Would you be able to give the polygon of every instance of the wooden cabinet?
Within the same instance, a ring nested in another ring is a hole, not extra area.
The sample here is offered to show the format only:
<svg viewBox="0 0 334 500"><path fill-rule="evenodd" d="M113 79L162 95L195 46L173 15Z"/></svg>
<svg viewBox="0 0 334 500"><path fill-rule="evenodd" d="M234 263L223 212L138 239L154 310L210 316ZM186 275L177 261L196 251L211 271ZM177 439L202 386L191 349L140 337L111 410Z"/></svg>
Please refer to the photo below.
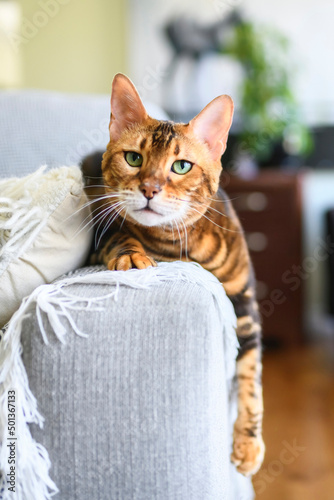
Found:
<svg viewBox="0 0 334 500"><path fill-rule="evenodd" d="M276 170L267 170L250 180L245 180L235 177L223 176L222 186L230 197L244 228L256 274L258 299L263 322L263 339L269 343L273 341L293 345L301 342L303 338L303 321L302 317L303 283L305 276L303 272L302 259L301 183L303 174L289 175Z"/></svg>

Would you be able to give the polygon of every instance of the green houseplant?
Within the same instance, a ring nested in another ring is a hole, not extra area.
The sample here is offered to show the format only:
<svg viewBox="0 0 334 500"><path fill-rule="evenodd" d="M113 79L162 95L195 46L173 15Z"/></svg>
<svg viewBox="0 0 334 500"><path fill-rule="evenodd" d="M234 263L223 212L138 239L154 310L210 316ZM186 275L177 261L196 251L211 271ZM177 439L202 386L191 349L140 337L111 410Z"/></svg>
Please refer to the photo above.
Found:
<svg viewBox="0 0 334 500"><path fill-rule="evenodd" d="M291 89L290 74L287 63L288 41L283 35L272 29L257 27L251 23L242 20L233 27L231 38L221 49L222 53L237 60L242 65L245 76L241 85L241 128L238 140L238 149L252 156L257 163L265 162L270 158L275 148L279 142L287 155L305 156L312 150L312 139L306 126L300 121L298 108L295 98Z"/></svg>

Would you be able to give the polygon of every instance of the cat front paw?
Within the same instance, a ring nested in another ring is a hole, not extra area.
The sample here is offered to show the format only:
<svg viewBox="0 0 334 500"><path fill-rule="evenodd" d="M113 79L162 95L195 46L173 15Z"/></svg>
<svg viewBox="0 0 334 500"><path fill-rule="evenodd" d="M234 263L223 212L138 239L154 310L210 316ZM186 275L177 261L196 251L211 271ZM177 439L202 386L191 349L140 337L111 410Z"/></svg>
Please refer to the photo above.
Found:
<svg viewBox="0 0 334 500"><path fill-rule="evenodd" d="M135 268L140 269L145 269L149 267L156 267L157 265L153 258L141 253L137 252L138 253L134 253L125 255L111 259L108 263L108 269L111 270L124 271Z"/></svg>
<svg viewBox="0 0 334 500"><path fill-rule="evenodd" d="M231 456L231 460L234 464L239 472L246 476L254 475L260 468L263 461L265 450L265 446L261 436L248 436L239 431L235 430L234 434L233 451Z"/></svg>

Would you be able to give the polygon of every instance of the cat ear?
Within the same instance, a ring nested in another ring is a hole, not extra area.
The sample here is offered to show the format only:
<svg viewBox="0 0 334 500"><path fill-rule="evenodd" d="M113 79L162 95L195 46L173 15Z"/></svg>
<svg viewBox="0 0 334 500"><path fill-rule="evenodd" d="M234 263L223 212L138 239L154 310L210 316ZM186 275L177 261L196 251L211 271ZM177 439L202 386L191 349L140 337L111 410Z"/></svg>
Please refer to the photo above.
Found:
<svg viewBox="0 0 334 500"><path fill-rule="evenodd" d="M228 136L228 133L232 123L234 105L232 99L227 95L223 95L216 98L207 105L195 118L191 120L189 124L197 138L208 145L213 158L218 161L225 150Z"/></svg>
<svg viewBox="0 0 334 500"><path fill-rule="evenodd" d="M134 124L142 123L148 116L143 104L135 87L131 81L124 75L119 73L115 76L112 84L111 103L111 112L109 128L110 132L110 138L115 141L118 140L124 129L125 129Z"/></svg>

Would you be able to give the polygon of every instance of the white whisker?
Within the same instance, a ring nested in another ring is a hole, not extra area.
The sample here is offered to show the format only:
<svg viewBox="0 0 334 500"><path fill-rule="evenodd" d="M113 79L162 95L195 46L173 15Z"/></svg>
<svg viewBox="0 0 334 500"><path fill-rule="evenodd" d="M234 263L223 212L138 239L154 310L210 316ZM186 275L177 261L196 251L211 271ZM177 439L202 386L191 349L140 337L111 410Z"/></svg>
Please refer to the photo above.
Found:
<svg viewBox="0 0 334 500"><path fill-rule="evenodd" d="M105 195L93 199L88 201L84 204L77 210L67 217L65 220L66 221L78 213L82 210L86 208L91 205L92 205L96 202L107 199L115 198L120 196L118 195L105 194Z"/></svg>
<svg viewBox="0 0 334 500"><path fill-rule="evenodd" d="M99 224L96 230L95 235L95 245L96 247L96 242L101 226L104 222L106 218L107 218L112 214L113 214L116 209L120 204L122 202L119 202L113 206L109 206L100 213L97 215L95 223L96 225L99 221Z"/></svg>
<svg viewBox="0 0 334 500"><path fill-rule="evenodd" d="M103 179L103 176L91 176L84 174L84 178L87 179Z"/></svg>
<svg viewBox="0 0 334 500"><path fill-rule="evenodd" d="M210 209L225 217L229 217L227 215L221 212L214 208L210 205L209 204L208 209ZM179 199L179 200L186 203L192 204L196 203L201 204L203 204L203 202L195 200L194 200L190 203L189 202L188 200L184 200L180 198ZM210 199L212 198L207 198Z"/></svg>
<svg viewBox="0 0 334 500"><path fill-rule="evenodd" d="M126 211L124 217L122 216L123 218L122 222L120 226L120 230L121 230L125 220L126 220L126 217L128 212L128 208L126 208Z"/></svg>
<svg viewBox="0 0 334 500"><path fill-rule="evenodd" d="M100 214L106 210L108 209L105 209L101 212L95 215L93 215L94 213L100 211L101 209L102 208L106 206L106 204L109 208L111 203L107 202L102 205L96 208L89 214L86 217L82 223L84 223L91 215L92 217L93 218L89 221L93 223L92 225L94 225L96 220L99 218Z"/></svg>
<svg viewBox="0 0 334 500"><path fill-rule="evenodd" d="M242 231L238 230L234 230L226 228L222 226L221 226L212 220L204 214L203 214L199 211L193 207L191 206L189 206L190 209L195 211L201 215L201 216L205 218L210 222L220 228L226 231L239 233Z"/></svg>
<svg viewBox="0 0 334 500"><path fill-rule="evenodd" d="M97 224L100 219L104 217L105 212L107 212L110 210L111 210L120 203L124 203L123 202L119 202L115 203L112 205L108 202L106 203L105 203L101 206L96 208L92 213L97 212L99 212L94 215L93 216L90 222L91 222L93 226ZM101 209L102 207L106 207L105 206L107 207L102 210ZM86 217L85 221L87 219Z"/></svg>
<svg viewBox="0 0 334 500"><path fill-rule="evenodd" d="M94 211L99 210L97 209L96 209L86 217L82 223L80 225L78 229L75 233L73 237L75 237L80 234L83 230L91 225L92 228L99 220L101 215L100 213L99 213L91 218L90 217ZM89 217L90 219L85 225L84 223ZM83 226L81 225L84 224Z"/></svg>
<svg viewBox="0 0 334 500"><path fill-rule="evenodd" d="M92 227L98 223L99 221L105 217L105 212L108 212L109 210L113 210L113 207L117 204L111 205L108 203L106 203L101 206L109 205L101 211L101 207L98 207L91 212L84 220L80 225L77 231L75 232L74 237L75 237L79 234L85 229L90 226ZM85 224L84 224L87 219L91 219ZM93 212L99 212L95 215L92 215L95 213ZM120 203L126 203L124 202L118 202L117 205Z"/></svg>
<svg viewBox="0 0 334 500"><path fill-rule="evenodd" d="M221 199L216 199L208 197L207 199L213 201L221 203L223 203L227 201L233 201L240 198L240 195L239 197L231 198L227 198L223 200Z"/></svg>
<svg viewBox="0 0 334 500"><path fill-rule="evenodd" d="M97 243L96 248L98 248L102 239L104 235L112 224L117 218L125 207L124 206L119 209L121 210L116 210L116 214L111 215L110 219L109 220L103 229Z"/></svg>
<svg viewBox="0 0 334 500"><path fill-rule="evenodd" d="M211 206L210 207L209 205L208 210L212 210L220 215L221 215L228 218L229 217L225 214L219 211Z"/></svg>
<svg viewBox="0 0 334 500"><path fill-rule="evenodd" d="M181 218L181 222L182 222L184 228L185 238L185 255L187 261L188 259L188 248L187 250L188 240L187 229L185 224L183 218Z"/></svg>
<svg viewBox="0 0 334 500"><path fill-rule="evenodd" d="M174 218L174 220L177 230L179 236L180 244L180 260L182 260L182 240L181 235L177 221Z"/></svg>
<svg viewBox="0 0 334 500"><path fill-rule="evenodd" d="M123 205L122 210L124 207L125 201L121 201L121 202L116 203L113 205L104 210L105 213L100 214L99 219L99 225L96 231L95 236L95 247L97 248L101 239L105 233L112 223L114 219L110 222L110 219L112 219L117 211L118 208ZM97 243L98 234L102 224L104 224L106 218L107 219L109 220L102 230L101 234L99 238Z"/></svg>

